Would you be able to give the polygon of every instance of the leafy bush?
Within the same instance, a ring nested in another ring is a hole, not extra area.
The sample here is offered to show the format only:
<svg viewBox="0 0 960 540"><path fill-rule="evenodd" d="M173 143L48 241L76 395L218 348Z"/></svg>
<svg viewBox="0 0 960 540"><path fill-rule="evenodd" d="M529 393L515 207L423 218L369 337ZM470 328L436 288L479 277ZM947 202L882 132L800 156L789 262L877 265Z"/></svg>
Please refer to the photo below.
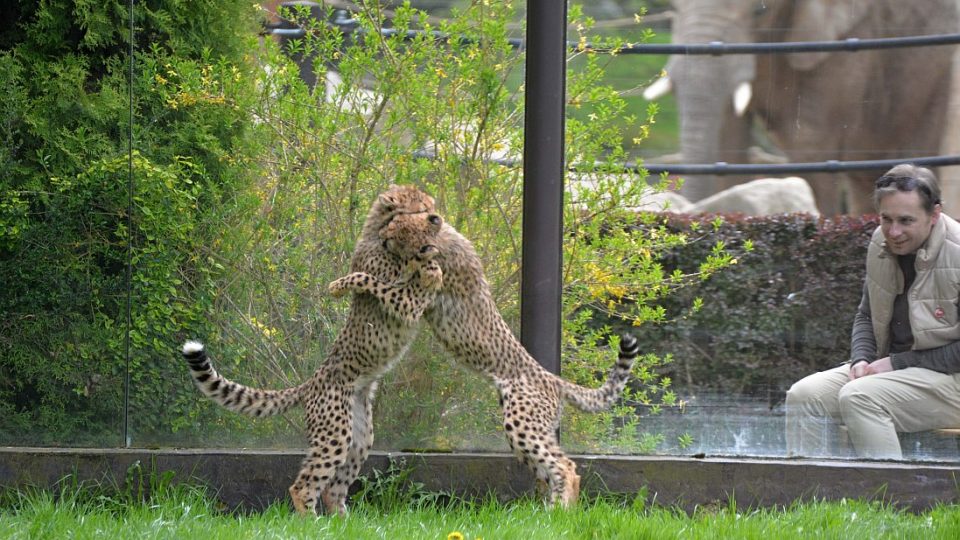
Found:
<svg viewBox="0 0 960 540"><path fill-rule="evenodd" d="M186 327L202 328L213 296L208 281L215 268L192 255L219 236L221 209L245 189L253 175L245 165L227 158L246 154L252 124L246 110L209 101L196 104L188 115L171 108L156 77L174 69L201 71L211 58L228 59L233 69L249 71L258 20L249 3L205 1L136 3L134 55L131 59L128 3L60 0L39 3L22 0L7 8L13 16L0 25L0 83L5 95L0 133L0 164L5 172L0 182L0 329L0 431L5 441L35 444L121 444L128 360L132 380L129 405L142 428L167 425L196 401L190 387L162 388L156 383L182 374L182 367L172 362L175 343ZM223 79L222 94L253 94L252 78ZM136 411L164 410L164 418L151 426L149 417L136 417ZM136 67L131 85L131 61Z"/></svg>

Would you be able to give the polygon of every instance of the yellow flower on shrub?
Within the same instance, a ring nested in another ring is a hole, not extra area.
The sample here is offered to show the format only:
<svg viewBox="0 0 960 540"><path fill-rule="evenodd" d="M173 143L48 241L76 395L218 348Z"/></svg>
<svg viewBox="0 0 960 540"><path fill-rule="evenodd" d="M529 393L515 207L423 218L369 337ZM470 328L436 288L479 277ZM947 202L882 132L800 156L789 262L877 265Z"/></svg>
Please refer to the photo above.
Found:
<svg viewBox="0 0 960 540"><path fill-rule="evenodd" d="M588 286L591 297L595 299L608 298L608 301L613 302L609 297L613 297L618 300L624 297L628 293L627 289L623 284L616 281L616 276L611 272L601 268L595 264L588 262L585 266ZM613 309L612 304L607 308Z"/></svg>

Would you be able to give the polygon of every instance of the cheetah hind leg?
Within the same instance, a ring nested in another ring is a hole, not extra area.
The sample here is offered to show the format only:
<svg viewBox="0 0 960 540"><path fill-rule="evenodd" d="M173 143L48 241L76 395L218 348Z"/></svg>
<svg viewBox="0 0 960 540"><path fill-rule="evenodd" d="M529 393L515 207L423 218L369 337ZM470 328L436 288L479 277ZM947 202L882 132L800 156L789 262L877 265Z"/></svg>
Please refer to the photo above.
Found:
<svg viewBox="0 0 960 540"><path fill-rule="evenodd" d="M334 515L347 516L347 510L345 497L341 497L337 490L332 487L321 493L321 500L328 515Z"/></svg>
<svg viewBox="0 0 960 540"><path fill-rule="evenodd" d="M530 389L502 388L501 393L504 417L504 430L511 448L521 461L535 473L539 488L545 484L549 504L569 507L576 504L579 496L579 477L576 472L576 464L566 456L560 447L557 439L554 422L547 422L545 426L543 420L551 415L559 415L560 404L558 399ZM530 403L538 403L536 410L531 410ZM546 411L557 411L550 414Z"/></svg>
<svg viewBox="0 0 960 540"><path fill-rule="evenodd" d="M536 494L550 506L558 506L564 508L569 508L575 506L579 500L580 484L580 477L576 471L576 464L561 452L558 445L554 447L553 455L555 459L551 464L550 459L528 455L523 459L536 475Z"/></svg>
<svg viewBox="0 0 960 540"><path fill-rule="evenodd" d="M310 515L312 512L308 510L306 501L302 494L303 492L303 484L298 477L298 480L288 488L295 511L302 516Z"/></svg>
<svg viewBox="0 0 960 540"><path fill-rule="evenodd" d="M580 477L576 472L576 464L566 456L562 456L561 461L566 461L566 466L563 475L564 489L560 496L560 501L555 501L555 505L558 502L563 508L569 508L576 505L579 499L580 485Z"/></svg>
<svg viewBox="0 0 960 540"><path fill-rule="evenodd" d="M352 429L353 435L352 444L348 446L347 459L343 465L337 468L333 481L329 488L321 494L321 500L329 514L347 515L347 501L350 487L358 477L361 468L368 456L374 441L374 434L372 424L373 400L376 389L376 382L354 396L353 407L354 411Z"/></svg>

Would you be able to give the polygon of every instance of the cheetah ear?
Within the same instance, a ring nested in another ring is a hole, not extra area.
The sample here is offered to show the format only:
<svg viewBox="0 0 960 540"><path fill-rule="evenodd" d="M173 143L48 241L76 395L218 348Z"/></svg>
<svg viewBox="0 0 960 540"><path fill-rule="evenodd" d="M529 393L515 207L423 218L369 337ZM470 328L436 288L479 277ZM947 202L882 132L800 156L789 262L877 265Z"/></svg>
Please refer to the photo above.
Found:
<svg viewBox="0 0 960 540"><path fill-rule="evenodd" d="M397 205L395 200L392 196L385 194L380 194L378 197L379 204L383 207L385 211L390 212L396 209Z"/></svg>

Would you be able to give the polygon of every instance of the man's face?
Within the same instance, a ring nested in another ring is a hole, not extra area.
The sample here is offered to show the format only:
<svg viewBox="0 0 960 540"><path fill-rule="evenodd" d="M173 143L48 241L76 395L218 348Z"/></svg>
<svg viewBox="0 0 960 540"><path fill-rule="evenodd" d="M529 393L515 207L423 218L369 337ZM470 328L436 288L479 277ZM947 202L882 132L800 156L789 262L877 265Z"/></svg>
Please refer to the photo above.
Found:
<svg viewBox="0 0 960 540"><path fill-rule="evenodd" d="M922 207L920 195L915 191L898 191L884 197L879 203L879 212L881 220L881 229L890 251L897 255L904 255L914 253L922 246L929 236L933 226L939 218L941 209L940 205L935 206L933 212L928 214Z"/></svg>

